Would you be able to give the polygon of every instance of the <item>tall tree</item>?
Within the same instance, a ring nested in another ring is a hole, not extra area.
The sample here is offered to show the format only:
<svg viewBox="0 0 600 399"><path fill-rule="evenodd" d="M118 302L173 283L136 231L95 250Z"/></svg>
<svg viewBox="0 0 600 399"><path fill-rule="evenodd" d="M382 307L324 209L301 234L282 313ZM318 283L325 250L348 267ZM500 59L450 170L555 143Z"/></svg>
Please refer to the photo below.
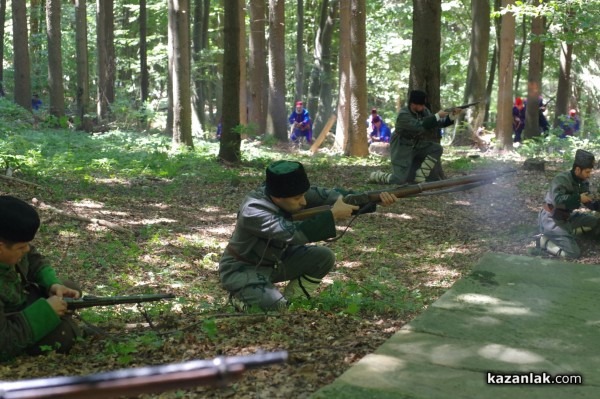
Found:
<svg viewBox="0 0 600 399"><path fill-rule="evenodd" d="M97 112L98 116L101 120L107 118L110 111L109 106L114 102L115 98L116 64L114 41L114 0L96 0L97 16L96 30L97 30L96 42L97 46L97 77L98 81L97 88L98 93L97 104Z"/></svg>
<svg viewBox="0 0 600 399"><path fill-rule="evenodd" d="M515 24L515 17L511 8L514 4L514 0L502 0L502 14L500 38L500 49L498 75L498 87L496 136L499 144L503 147L512 147L512 100L513 94L512 90L513 80L514 56Z"/></svg>
<svg viewBox="0 0 600 399"><path fill-rule="evenodd" d="M240 123L240 104L239 100L240 82L240 61L239 57L240 53L240 23L239 12L241 5L241 0L227 0L225 4L224 31L224 44L223 92L228 93L223 100L223 112L222 133L220 143L219 158L228 162L237 163L241 160L240 146L241 142L240 132L236 132L236 128Z"/></svg>
<svg viewBox="0 0 600 399"><path fill-rule="evenodd" d="M268 100L266 58L265 20L266 16L266 9L265 0L254 0L250 2L250 39L249 46L250 50L249 55L249 85L250 97L248 104L249 122L257 125L259 134L266 133L266 119Z"/></svg>
<svg viewBox="0 0 600 399"><path fill-rule="evenodd" d="M541 85L543 62L543 44L540 38L544 32L544 18L541 12L532 18L531 27L530 52L529 59L528 84L527 103L526 109L525 126L523 134L524 138L530 138L540 136L540 131L539 116L540 112L538 99L541 94ZM532 2L538 2L538 0L532 0ZM540 6L537 7L541 10Z"/></svg>
<svg viewBox="0 0 600 399"><path fill-rule="evenodd" d="M269 0L269 40L268 44L269 54L269 114L267 122L267 129L268 133L273 135L281 142L286 142L288 139L287 124L288 126L285 93L285 20L285 0Z"/></svg>
<svg viewBox="0 0 600 399"><path fill-rule="evenodd" d="M140 0L139 9L139 35L140 41L139 45L140 73L140 99L143 107L144 107L149 95L149 75L147 61L147 7L146 0Z"/></svg>
<svg viewBox="0 0 600 399"><path fill-rule="evenodd" d="M61 0L46 0L46 23L48 47L48 75L49 97L49 113L57 117L63 116L65 112L63 77L61 35Z"/></svg>
<svg viewBox="0 0 600 399"><path fill-rule="evenodd" d="M87 34L87 7L86 0L75 0L76 42L76 58L77 80L77 91L76 95L77 109L77 114L79 118L79 129L90 130L89 121L86 115L89 110L89 99L90 95L89 88L89 75L88 54L87 43L88 45Z"/></svg>
<svg viewBox="0 0 600 399"><path fill-rule="evenodd" d="M348 141L348 132L350 124L350 74L351 52L351 28L351 1L340 1L340 27L339 50L338 63L339 61L339 86L337 110L337 118L335 140L335 147L339 149L346 149Z"/></svg>
<svg viewBox="0 0 600 399"><path fill-rule="evenodd" d="M5 30L6 8L6 0L0 0L0 97L5 97L4 84L4 71L3 67L4 55L4 44Z"/></svg>
<svg viewBox="0 0 600 399"><path fill-rule="evenodd" d="M366 68L366 30L366 0L351 0L351 23L350 32L351 52L350 75L350 115L349 138L347 145L344 151L345 155L365 157L369 155L365 123L367 119L367 91Z"/></svg>
<svg viewBox="0 0 600 399"><path fill-rule="evenodd" d="M490 64L488 78L486 86L486 101L485 114L484 121L489 121L490 107L492 102L491 100L494 87L494 83L496 75L496 71L498 64L499 49L501 26L500 22L500 18L494 18L494 23L496 34L494 38L494 44ZM494 0L494 12L499 14L501 7L501 0Z"/></svg>
<svg viewBox="0 0 600 399"><path fill-rule="evenodd" d="M190 40L189 0L169 0L168 19L168 28L172 45L169 49L170 56L173 60L172 79L172 93L171 91L173 114L173 124L172 141L174 148L183 145L193 148L191 120L191 95Z"/></svg>
<svg viewBox="0 0 600 399"><path fill-rule="evenodd" d="M441 29L441 0L413 0L413 30L409 86L409 90L416 89L425 91L428 95L429 105L432 112L437 112L440 108L440 67ZM428 139L439 142L440 137L432 137Z"/></svg>
<svg viewBox="0 0 600 399"><path fill-rule="evenodd" d="M313 68L311 74L309 105L309 113L314 116L313 131L320 132L326 123L333 110L332 105L332 93L333 85L335 81L332 70L332 43L334 31L334 24L338 17L339 1L330 1L324 0L320 13L320 22L315 39L314 60Z"/></svg>
<svg viewBox="0 0 600 399"><path fill-rule="evenodd" d="M193 98L193 116L198 122L202 130L205 130L206 120L206 115L205 110L207 87L206 76L207 72L203 58L203 54L208 46L208 40L210 5L210 0L195 0L194 5L194 20L192 36L193 48L194 73Z"/></svg>
<svg viewBox="0 0 600 399"><path fill-rule="evenodd" d="M559 125L560 121L560 117L568 114L569 104L571 96L571 72L573 53L573 44L571 39L574 35L573 29L571 25L574 21L574 14L572 10L568 10L564 27L563 27L565 39L561 41L559 50L560 52L558 84L556 95L555 108L555 119L553 124L555 127Z"/></svg>
<svg viewBox="0 0 600 399"><path fill-rule="evenodd" d="M247 100L248 91L247 88L247 79L246 56L246 37L245 22L246 10L245 3L243 0L239 5L238 11L239 23L239 35L240 35L238 48L240 55L239 53L238 61L240 64L239 73L240 71L239 86L239 100L240 104L239 109L240 114L239 117L239 124L244 125L248 125Z"/></svg>
<svg viewBox="0 0 600 399"><path fill-rule="evenodd" d="M32 109L31 101L32 97L31 89L29 48L28 43L27 15L26 0L12 0L13 38L14 76L14 99L17 104L28 110Z"/></svg>
<svg viewBox="0 0 600 399"><path fill-rule="evenodd" d="M302 100L303 96L304 78L304 0L297 0L296 4L297 12L297 21L296 44L296 52L295 75L295 100Z"/></svg>
<svg viewBox="0 0 600 399"><path fill-rule="evenodd" d="M472 26L471 31L471 44L467 76L467 80L463 99L465 103L480 102L476 106L468 109L464 119L468 122L468 128L464 130L475 142L479 142L477 131L483 124L484 120L486 103L485 99L486 93L486 72L488 60L490 33L490 4L486 1L471 1ZM460 122L461 118L456 122Z"/></svg>

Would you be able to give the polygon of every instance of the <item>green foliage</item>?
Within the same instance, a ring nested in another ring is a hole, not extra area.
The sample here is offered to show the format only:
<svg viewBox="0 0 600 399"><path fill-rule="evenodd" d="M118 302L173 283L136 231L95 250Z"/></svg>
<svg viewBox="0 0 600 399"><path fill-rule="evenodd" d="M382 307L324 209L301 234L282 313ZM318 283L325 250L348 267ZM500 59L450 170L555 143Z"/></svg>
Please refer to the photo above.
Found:
<svg viewBox="0 0 600 399"><path fill-rule="evenodd" d="M336 281L314 299L305 299L293 302L290 309L310 309L314 308L325 311L344 315L357 316L364 316L372 314L378 314L391 312L401 314L414 311L423 307L420 295L417 291L411 292L401 287L391 287L384 281L373 278L362 284L351 282Z"/></svg>
<svg viewBox="0 0 600 399"><path fill-rule="evenodd" d="M3 97L0 97L0 133L6 133L11 132L20 127L29 127L33 121L33 117L32 113L11 101Z"/></svg>

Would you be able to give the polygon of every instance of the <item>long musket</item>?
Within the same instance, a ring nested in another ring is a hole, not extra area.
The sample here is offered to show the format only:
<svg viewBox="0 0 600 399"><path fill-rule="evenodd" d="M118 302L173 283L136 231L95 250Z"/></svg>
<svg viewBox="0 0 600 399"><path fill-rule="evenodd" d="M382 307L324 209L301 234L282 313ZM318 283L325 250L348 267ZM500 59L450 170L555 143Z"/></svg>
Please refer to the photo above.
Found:
<svg viewBox="0 0 600 399"><path fill-rule="evenodd" d="M236 378L239 378L244 371L268 365L286 362L288 355L286 351L277 352L260 352L254 355L226 357L220 357L210 360L197 360L176 364L171 364L130 369L124 369L85 376L76 376L45 378L8 382L0 382L0 399L32 399L36 398L71 399L83 398L88 399L98 399L111 398L195 387L199 385L221 386Z"/></svg>
<svg viewBox="0 0 600 399"><path fill-rule="evenodd" d="M499 176L509 173L514 173L515 169L508 169L503 171L471 175L443 180L402 186L387 189L371 191L355 194L349 194L344 197L344 203L351 205L356 205L363 207L371 203L381 203L380 194L384 192L388 192L394 195L398 198L410 197L418 195L426 191L437 190L441 190L427 194L440 194L452 191L459 191L471 189L480 185L491 183ZM301 221L312 217L319 213L330 210L330 204L302 210L293 214L292 217L294 221ZM449 191L450 187L455 187Z"/></svg>

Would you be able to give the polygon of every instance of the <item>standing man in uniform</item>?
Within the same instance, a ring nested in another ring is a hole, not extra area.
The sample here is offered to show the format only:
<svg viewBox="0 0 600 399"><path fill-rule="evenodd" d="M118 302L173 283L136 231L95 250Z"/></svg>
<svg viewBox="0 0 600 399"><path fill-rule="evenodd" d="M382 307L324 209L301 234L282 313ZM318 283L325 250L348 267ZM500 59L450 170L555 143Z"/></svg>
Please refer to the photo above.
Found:
<svg viewBox="0 0 600 399"><path fill-rule="evenodd" d="M455 119L462 110L457 108L450 112L441 110L434 114L425 106L427 99L427 94L419 90L414 90L410 92L408 104L400 110L396 120L395 129L391 139L391 151L392 173L377 171L371 173L369 182L383 184L404 184L413 180L415 184L425 182L440 159L444 148L438 143L433 141L426 136L432 137L439 136L439 129L452 125ZM413 179L411 171L415 171Z"/></svg>
<svg viewBox="0 0 600 399"><path fill-rule="evenodd" d="M265 310L285 309L294 298L311 297L319 286L322 278L334 267L335 254L327 247L308 244L337 236L335 222L350 217L359 207L343 203L343 195L348 193L341 190L330 190L311 186L302 163L282 160L272 163L266 170L266 185L248 194L239 210L235 229L220 261L219 272L222 285L229 292L232 303L240 311L253 307ZM292 214L304 208L310 208L322 205L332 205L331 209L302 221L292 221ZM380 196L382 205L389 205L396 201L396 196L383 192ZM273 283L289 281L282 294ZM376 210L373 205L369 211Z"/></svg>
<svg viewBox="0 0 600 399"><path fill-rule="evenodd" d="M537 246L555 256L571 258L577 258L582 254L573 236L578 233L591 232L596 235L600 233L600 219L588 213L575 212L582 205L593 210L600 210L600 203L592 198L590 192L589 180L595 161L594 155L586 150L577 149L574 162L571 170L561 173L554 177L544 199L543 209L539 212L539 226L541 235L538 240Z"/></svg>

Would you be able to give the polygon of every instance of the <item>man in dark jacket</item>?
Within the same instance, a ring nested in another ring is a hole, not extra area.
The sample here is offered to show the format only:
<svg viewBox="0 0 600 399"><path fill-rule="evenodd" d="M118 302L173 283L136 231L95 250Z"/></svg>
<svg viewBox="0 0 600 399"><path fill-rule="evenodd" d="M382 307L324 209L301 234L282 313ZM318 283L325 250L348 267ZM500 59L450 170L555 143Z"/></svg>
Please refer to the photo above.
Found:
<svg viewBox="0 0 600 399"><path fill-rule="evenodd" d="M575 160L570 171L559 173L552 181L549 189L545 196L543 207L539 214L539 227L542 234L537 241L537 245L552 255L571 258L577 258L582 254L575 240L574 235L579 233L590 232L596 235L600 233L600 223L598 218L589 213L576 212L582 205L593 210L600 210L600 203L592 198L588 181L595 163L594 155L586 150L578 149L575 156Z"/></svg>
<svg viewBox="0 0 600 399"><path fill-rule="evenodd" d="M343 203L343 195L350 192L311 187L302 163L282 160L269 165L266 170L266 185L248 194L239 210L235 229L220 261L219 272L222 285L229 292L234 306L240 311L254 306L264 310L285 309L289 300L299 297L310 297L319 286L322 278L334 267L335 254L327 247L307 244L336 237L336 221L348 218L359 207ZM292 221L292 214L304 208L310 208L322 205L332 205L331 209L317 214L311 218L301 221ZM396 201L396 197L384 192L380 197L383 205L388 205ZM273 283L289 281L282 294Z"/></svg>
<svg viewBox="0 0 600 399"><path fill-rule="evenodd" d="M456 117L462 110L457 108L450 112L441 110L434 114L425 106L427 99L427 94L419 90L414 90L410 92L408 104L400 110L396 120L395 129L391 139L390 153L393 174L379 171L371 173L369 182L383 184L404 184L408 182L420 183L425 182L440 159L443 151L442 146L430 138L438 136L440 129L453 124ZM414 170L414 177L410 175ZM414 165L415 161L421 163Z"/></svg>

